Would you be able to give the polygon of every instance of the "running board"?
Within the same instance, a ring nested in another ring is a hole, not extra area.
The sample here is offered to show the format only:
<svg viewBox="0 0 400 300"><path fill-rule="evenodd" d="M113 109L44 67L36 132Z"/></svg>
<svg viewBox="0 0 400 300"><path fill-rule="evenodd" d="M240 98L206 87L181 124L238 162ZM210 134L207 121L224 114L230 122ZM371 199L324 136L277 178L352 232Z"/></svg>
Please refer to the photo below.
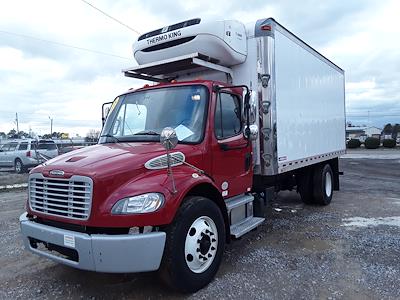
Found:
<svg viewBox="0 0 400 300"><path fill-rule="evenodd" d="M246 218L242 221L233 225L230 227L231 235L236 238L238 238L242 236L252 230L258 226L263 222L264 222L265 218L257 217L249 217L247 218Z"/></svg>
<svg viewBox="0 0 400 300"><path fill-rule="evenodd" d="M242 194L228 199L226 202L226 204L228 212L229 212L235 208L242 206L250 202L253 202L254 200L254 196L250 195Z"/></svg>

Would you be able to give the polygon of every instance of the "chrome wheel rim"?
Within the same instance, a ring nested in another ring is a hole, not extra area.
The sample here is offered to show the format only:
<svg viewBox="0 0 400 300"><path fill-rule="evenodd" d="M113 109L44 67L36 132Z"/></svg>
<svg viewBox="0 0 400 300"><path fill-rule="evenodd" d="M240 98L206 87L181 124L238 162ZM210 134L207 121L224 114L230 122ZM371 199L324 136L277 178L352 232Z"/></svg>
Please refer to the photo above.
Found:
<svg viewBox="0 0 400 300"><path fill-rule="evenodd" d="M328 172L327 171L325 178L325 191L327 196L330 197L332 193L332 177L330 173Z"/></svg>
<svg viewBox="0 0 400 300"><path fill-rule="evenodd" d="M194 221L187 232L185 243L185 260L190 270L195 273L202 273L210 267L217 253L218 241L218 235L217 228L214 221L210 218L206 216L201 216Z"/></svg>

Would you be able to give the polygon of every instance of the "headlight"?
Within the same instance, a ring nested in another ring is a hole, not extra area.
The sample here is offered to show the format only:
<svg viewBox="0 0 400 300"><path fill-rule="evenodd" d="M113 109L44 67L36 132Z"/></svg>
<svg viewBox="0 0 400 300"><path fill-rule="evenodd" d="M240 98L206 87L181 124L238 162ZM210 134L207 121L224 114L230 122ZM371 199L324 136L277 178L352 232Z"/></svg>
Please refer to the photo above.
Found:
<svg viewBox="0 0 400 300"><path fill-rule="evenodd" d="M150 213L155 211L159 209L163 205L164 201L164 196L159 193L148 193L137 196L126 198L120 200L113 206L112 210L112 214L135 214Z"/></svg>

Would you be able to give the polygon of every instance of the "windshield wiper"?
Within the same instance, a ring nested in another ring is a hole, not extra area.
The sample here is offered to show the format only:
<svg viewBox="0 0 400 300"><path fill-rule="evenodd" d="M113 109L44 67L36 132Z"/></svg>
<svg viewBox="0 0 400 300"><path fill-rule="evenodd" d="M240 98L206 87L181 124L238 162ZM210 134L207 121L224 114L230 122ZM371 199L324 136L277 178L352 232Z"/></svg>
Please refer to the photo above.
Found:
<svg viewBox="0 0 400 300"><path fill-rule="evenodd" d="M151 130L144 130L139 132L138 132L133 135L149 135L158 136L161 134Z"/></svg>

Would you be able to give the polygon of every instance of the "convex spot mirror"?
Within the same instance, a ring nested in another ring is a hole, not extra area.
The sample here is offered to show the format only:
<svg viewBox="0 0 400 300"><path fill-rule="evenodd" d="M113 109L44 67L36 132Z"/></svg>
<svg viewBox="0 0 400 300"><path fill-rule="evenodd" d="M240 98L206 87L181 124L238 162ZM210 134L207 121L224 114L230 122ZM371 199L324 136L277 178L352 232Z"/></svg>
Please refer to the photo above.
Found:
<svg viewBox="0 0 400 300"><path fill-rule="evenodd" d="M253 141L257 139L258 137L259 130L257 125L253 124L249 126L249 128L248 129L246 125L243 135L244 133L244 138L249 139L251 141Z"/></svg>
<svg viewBox="0 0 400 300"><path fill-rule="evenodd" d="M173 128L169 127L167 127L163 129L160 135L160 142L166 150L171 150L175 148L178 143L178 138L176 132Z"/></svg>

